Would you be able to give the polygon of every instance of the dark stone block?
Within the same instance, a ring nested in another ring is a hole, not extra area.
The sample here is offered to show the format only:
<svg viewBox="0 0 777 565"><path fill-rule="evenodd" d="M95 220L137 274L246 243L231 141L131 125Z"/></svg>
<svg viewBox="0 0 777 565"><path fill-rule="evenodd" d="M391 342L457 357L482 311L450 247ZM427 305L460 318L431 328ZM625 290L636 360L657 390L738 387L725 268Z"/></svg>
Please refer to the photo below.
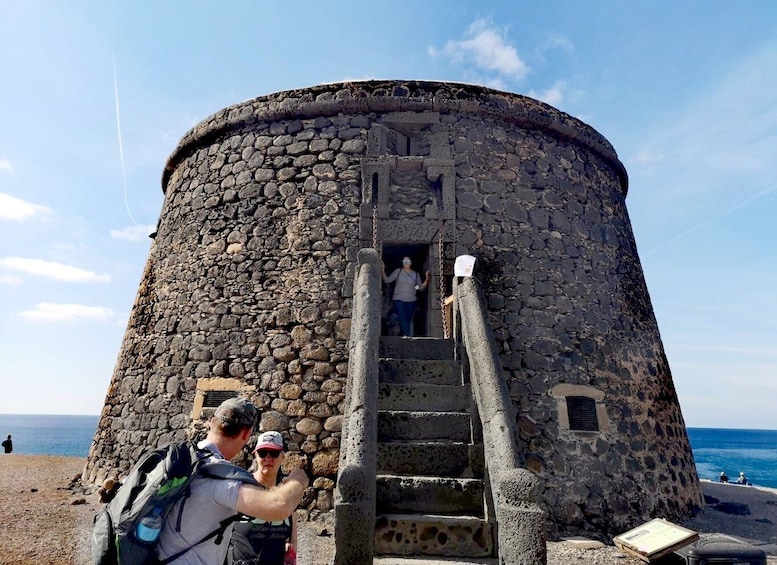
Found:
<svg viewBox="0 0 777 565"><path fill-rule="evenodd" d="M743 516L751 514L750 510L748 505L743 503L729 502L721 502L714 505L713 508L716 510L727 514Z"/></svg>

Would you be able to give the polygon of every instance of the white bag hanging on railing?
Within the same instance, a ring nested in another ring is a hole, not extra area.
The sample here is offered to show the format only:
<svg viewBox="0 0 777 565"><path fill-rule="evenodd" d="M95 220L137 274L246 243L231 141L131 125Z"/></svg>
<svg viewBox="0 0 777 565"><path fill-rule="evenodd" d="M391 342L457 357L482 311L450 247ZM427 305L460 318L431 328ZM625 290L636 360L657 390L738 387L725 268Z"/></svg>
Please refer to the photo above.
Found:
<svg viewBox="0 0 777 565"><path fill-rule="evenodd" d="M476 258L470 255L461 255L456 258L454 265L454 275L458 277L468 277L472 276L474 265Z"/></svg>

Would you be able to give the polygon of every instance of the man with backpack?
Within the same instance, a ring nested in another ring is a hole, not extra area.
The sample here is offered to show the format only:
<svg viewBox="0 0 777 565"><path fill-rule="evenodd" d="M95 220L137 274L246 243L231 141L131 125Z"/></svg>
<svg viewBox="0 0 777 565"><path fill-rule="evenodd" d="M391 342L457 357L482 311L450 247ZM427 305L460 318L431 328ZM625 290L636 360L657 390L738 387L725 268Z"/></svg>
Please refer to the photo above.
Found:
<svg viewBox="0 0 777 565"><path fill-rule="evenodd" d="M176 565L205 565L220 564L224 562L231 531L231 523L224 531L223 540L202 539L238 513L270 521L285 519L294 512L309 481L305 472L300 469L294 469L283 484L267 490L262 487L239 480L216 478L200 475L192 479L188 496L176 502L162 525L157 549L158 557L162 560L180 554L178 558L170 562ZM210 451L209 458L229 461L241 451L252 435L257 418L257 411L253 404L243 398L233 398L225 401L219 406L210 422L209 431L205 440L198 444L198 448Z"/></svg>

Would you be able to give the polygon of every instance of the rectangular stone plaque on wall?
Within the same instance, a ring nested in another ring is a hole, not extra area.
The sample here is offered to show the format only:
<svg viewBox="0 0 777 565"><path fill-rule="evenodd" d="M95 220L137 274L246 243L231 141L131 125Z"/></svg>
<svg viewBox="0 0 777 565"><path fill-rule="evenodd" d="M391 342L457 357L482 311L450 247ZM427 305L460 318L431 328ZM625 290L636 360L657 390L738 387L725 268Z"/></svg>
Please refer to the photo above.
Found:
<svg viewBox="0 0 777 565"><path fill-rule="evenodd" d="M216 408L223 402L228 399L238 397L238 391L234 390L212 390L207 392L203 404L202 408Z"/></svg>
<svg viewBox="0 0 777 565"><path fill-rule="evenodd" d="M209 417L214 410L225 400L239 396L242 392L247 393L244 395L250 397L251 392L240 379L217 377L211 378L202 378L198 379L191 417L193 421L205 417Z"/></svg>
<svg viewBox="0 0 777 565"><path fill-rule="evenodd" d="M593 398L581 396L568 396L566 399L570 430L577 431L599 431L599 427L596 409L596 402Z"/></svg>

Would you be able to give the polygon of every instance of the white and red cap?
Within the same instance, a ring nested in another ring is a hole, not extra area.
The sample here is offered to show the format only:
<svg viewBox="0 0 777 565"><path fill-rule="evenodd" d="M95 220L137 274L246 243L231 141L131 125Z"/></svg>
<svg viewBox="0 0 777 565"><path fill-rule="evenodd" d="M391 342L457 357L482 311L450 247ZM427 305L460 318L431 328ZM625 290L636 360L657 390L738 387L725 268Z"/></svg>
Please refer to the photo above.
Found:
<svg viewBox="0 0 777 565"><path fill-rule="evenodd" d="M267 449L280 451L284 451L284 444L283 439L280 433L276 431L269 431L261 433L258 437L256 446L254 449L254 453L260 449Z"/></svg>

